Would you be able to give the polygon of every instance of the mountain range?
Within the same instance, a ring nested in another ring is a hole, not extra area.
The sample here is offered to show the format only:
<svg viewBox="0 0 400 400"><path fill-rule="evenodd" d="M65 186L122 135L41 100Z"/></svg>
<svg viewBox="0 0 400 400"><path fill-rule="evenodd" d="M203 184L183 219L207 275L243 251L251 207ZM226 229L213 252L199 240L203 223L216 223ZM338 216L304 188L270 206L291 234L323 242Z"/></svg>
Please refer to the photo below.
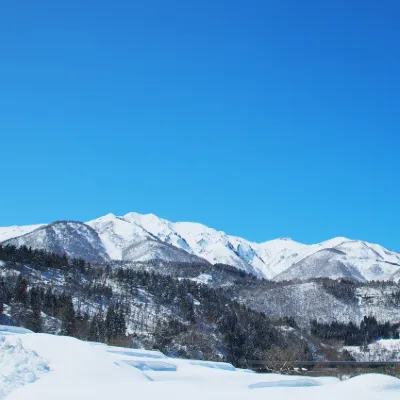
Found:
<svg viewBox="0 0 400 400"><path fill-rule="evenodd" d="M248 272L258 277L277 281L290 280L305 280L322 277L337 279L345 278L360 281L398 279L400 272L400 253L388 250L381 245L339 237L313 245L306 245L287 238L283 238L257 243L219 231L198 223L186 222L171 222L151 214L144 215L132 212L122 216L110 214L85 223L77 221L58 221L50 224L23 226L16 226L0 228L0 244L5 245L26 246L58 253L65 253L69 256L82 258L93 263L100 263L115 260L122 260L126 262L140 262L152 260L175 261L193 263L226 264Z"/></svg>

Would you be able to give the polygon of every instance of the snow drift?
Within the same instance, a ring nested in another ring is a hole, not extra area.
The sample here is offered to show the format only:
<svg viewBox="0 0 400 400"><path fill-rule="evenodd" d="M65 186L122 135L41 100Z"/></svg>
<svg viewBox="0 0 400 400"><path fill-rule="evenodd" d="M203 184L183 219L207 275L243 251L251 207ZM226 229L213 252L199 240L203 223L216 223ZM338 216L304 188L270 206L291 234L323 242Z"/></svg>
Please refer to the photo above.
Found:
<svg viewBox="0 0 400 400"><path fill-rule="evenodd" d="M2 391L0 396L9 400L64 400L93 398L100 400L135 398L159 399L196 400L228 398L232 400L276 398L287 400L295 398L301 400L321 398L329 400L363 399L368 400L376 399L394 400L400 397L400 380L392 377L374 374L355 378L342 382L335 378L288 376L273 374L259 374L246 370L238 369L227 363L210 362L169 358L157 351L140 350L107 346L103 344L84 342L72 338L8 329L6 338L1 339L0 348L0 382Z"/></svg>

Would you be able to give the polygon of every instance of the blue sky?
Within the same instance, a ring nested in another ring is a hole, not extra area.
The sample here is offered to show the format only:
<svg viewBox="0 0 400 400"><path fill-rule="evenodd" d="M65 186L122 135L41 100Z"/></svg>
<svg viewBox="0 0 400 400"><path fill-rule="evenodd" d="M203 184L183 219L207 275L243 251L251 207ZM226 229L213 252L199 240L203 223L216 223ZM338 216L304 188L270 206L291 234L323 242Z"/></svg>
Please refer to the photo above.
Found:
<svg viewBox="0 0 400 400"><path fill-rule="evenodd" d="M309 244L337 236L365 239L400 251L399 235L400 219L399 149L400 115L400 28L398 22L400 7L397 1L253 1L176 1L34 1L2 1L0 8L0 115L1 161L0 226L48 222L59 219L89 220L107 213L151 212L168 219L196 221L258 242L284 236Z"/></svg>

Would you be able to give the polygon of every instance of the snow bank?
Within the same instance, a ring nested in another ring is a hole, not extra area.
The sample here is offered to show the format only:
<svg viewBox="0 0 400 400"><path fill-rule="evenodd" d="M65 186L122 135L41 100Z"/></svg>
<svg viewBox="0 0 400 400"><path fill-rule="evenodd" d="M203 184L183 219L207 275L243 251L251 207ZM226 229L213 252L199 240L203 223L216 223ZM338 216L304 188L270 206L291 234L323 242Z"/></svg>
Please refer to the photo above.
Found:
<svg viewBox="0 0 400 400"><path fill-rule="evenodd" d="M343 389L356 390L370 392L383 392L381 393L389 392L386 394L394 393L396 398L400 399L400 379L390 376L379 374L365 374L350 379L341 383L341 388ZM381 397L385 399L387 397Z"/></svg>
<svg viewBox="0 0 400 400"><path fill-rule="evenodd" d="M17 340L15 345L10 344L3 335L0 334L0 399L2 398L16 388L35 381L44 373L49 371L49 366L35 351L27 350L23 347L20 340Z"/></svg>
<svg viewBox="0 0 400 400"><path fill-rule="evenodd" d="M33 333L32 331L21 327L10 326L4 325L0 325L0 334L4 335L13 334L20 334Z"/></svg>
<svg viewBox="0 0 400 400"><path fill-rule="evenodd" d="M250 373L246 370L238 369L227 363L210 362L170 358L160 352L116 347L80 341L74 338L32 333L17 333L11 329L6 340L2 339L0 355L1 387L8 400L86 400L90 398L98 400L122 399L129 398L155 400L219 400L223 399L236 400L292 399L301 400L319 399L330 400L351 400L355 399L372 400L398 400L400 396L400 380L382 375L372 374L351 379L342 383L336 378L326 377L287 376L275 374Z"/></svg>

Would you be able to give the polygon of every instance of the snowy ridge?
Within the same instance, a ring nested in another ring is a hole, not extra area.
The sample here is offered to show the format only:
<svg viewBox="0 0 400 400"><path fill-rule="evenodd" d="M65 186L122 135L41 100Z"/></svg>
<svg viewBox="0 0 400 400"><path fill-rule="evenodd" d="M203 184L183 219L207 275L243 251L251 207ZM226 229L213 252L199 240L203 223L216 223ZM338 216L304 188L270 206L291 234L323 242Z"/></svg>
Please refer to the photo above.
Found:
<svg viewBox="0 0 400 400"><path fill-rule="evenodd" d="M79 258L83 258L91 262L102 262L110 259L105 248L96 231L89 226L83 223L75 221L58 221L51 224L42 226L23 235L18 237L9 239L2 244L14 245L18 247L23 245L37 249L44 249L51 252L58 253L64 253L71 257Z"/></svg>
<svg viewBox="0 0 400 400"><path fill-rule="evenodd" d="M400 254L386 249L380 245L340 237L312 245L305 245L286 238L277 239L261 243L251 242L239 237L229 235L198 223L186 222L171 222L151 214L144 215L132 212L122 216L107 215L85 223L97 233L100 243L94 247L103 249L99 258L103 260L112 259L117 260L128 259L135 262L135 256L132 252L127 256L128 250L141 243L143 248L147 248L145 256L142 250L137 252L140 256L137 261L144 259L163 259L163 255L169 254L161 243L174 246L184 252L174 254L173 261L187 261L191 259L187 253L214 264L227 264L260 277L279 280L288 279L305 279L317 277L345 278L359 280L387 280L397 277L396 273L400 270ZM0 229L0 238L14 238L25 231L22 237L30 239L14 242L9 240L5 243L17 243L40 246L40 239L36 238L37 227L13 227ZM59 237L68 233L62 231L57 238L58 242L65 243L67 239ZM142 244L149 240L148 246ZM39 227L43 229L50 225Z"/></svg>
<svg viewBox="0 0 400 400"><path fill-rule="evenodd" d="M40 225L19 226L4 227L0 227L0 243L9 239L17 237L31 232L43 226L43 224L38 224Z"/></svg>
<svg viewBox="0 0 400 400"><path fill-rule="evenodd" d="M123 250L122 259L126 261L144 262L156 259L171 262L203 263L206 263L207 261L176 247L158 240L148 239L149 240L144 240L138 243L135 243Z"/></svg>
<svg viewBox="0 0 400 400"><path fill-rule="evenodd" d="M391 276L391 280L392 280L397 283L399 283L400 281L400 269L398 270Z"/></svg>

